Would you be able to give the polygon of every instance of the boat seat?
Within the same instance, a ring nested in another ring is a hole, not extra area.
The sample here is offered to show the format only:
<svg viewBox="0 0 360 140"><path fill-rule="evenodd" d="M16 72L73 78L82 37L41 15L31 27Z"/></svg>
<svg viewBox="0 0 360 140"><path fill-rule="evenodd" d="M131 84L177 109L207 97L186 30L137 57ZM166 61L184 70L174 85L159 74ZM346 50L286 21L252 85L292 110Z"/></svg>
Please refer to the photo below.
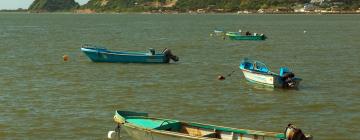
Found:
<svg viewBox="0 0 360 140"><path fill-rule="evenodd" d="M249 63L246 62L246 63L241 64L241 66L242 68L247 69L253 70L254 69L253 64Z"/></svg>
<svg viewBox="0 0 360 140"><path fill-rule="evenodd" d="M261 67L257 70L264 73L268 73L270 71L268 69L264 67Z"/></svg>
<svg viewBox="0 0 360 140"><path fill-rule="evenodd" d="M181 124L178 122L169 122L168 124L166 120L165 123L161 123L163 124L153 129L160 130L171 131L175 132L179 132L181 128Z"/></svg>

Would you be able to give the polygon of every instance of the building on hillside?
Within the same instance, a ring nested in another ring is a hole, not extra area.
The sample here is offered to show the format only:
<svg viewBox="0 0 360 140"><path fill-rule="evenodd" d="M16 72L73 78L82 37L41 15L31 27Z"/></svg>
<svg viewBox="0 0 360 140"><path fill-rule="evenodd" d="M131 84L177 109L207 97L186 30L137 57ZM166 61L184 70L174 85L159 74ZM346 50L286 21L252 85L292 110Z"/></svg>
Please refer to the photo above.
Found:
<svg viewBox="0 0 360 140"><path fill-rule="evenodd" d="M197 13L204 13L207 12L203 9L197 9Z"/></svg>
<svg viewBox="0 0 360 140"><path fill-rule="evenodd" d="M315 11L315 10L317 7L315 5L311 4L305 4L304 7L304 12L311 12Z"/></svg>
<svg viewBox="0 0 360 140"><path fill-rule="evenodd" d="M249 14L253 13L253 12L246 10L242 11L237 11L237 14Z"/></svg>
<svg viewBox="0 0 360 140"><path fill-rule="evenodd" d="M302 13L305 12L304 7L300 7L302 8L296 8L295 7L294 12Z"/></svg>
<svg viewBox="0 0 360 140"><path fill-rule="evenodd" d="M344 9L338 6L333 6L329 9L331 9L331 12L339 12L343 10Z"/></svg>
<svg viewBox="0 0 360 140"><path fill-rule="evenodd" d="M320 4L324 2L326 0L311 0L310 3L315 4Z"/></svg>
<svg viewBox="0 0 360 140"><path fill-rule="evenodd" d="M276 8L275 12L281 13L284 12L282 13L287 13L294 12L294 9L293 9L289 7L279 7L277 8Z"/></svg>
<svg viewBox="0 0 360 140"><path fill-rule="evenodd" d="M260 9L256 12L261 13L274 13L276 11L273 9Z"/></svg>

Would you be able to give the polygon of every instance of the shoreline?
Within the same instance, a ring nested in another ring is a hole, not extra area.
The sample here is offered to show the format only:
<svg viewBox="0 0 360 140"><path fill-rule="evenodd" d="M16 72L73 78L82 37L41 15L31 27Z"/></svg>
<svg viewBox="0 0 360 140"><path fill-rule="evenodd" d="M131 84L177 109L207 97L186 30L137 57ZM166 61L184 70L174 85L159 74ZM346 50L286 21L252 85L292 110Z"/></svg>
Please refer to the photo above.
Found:
<svg viewBox="0 0 360 140"><path fill-rule="evenodd" d="M0 9L0 13L16 13L21 14L19 13L26 14L90 14L88 15L95 14L182 14L182 15L186 14L193 15L212 15L210 14L219 15L348 15L353 15L360 14L360 12L356 11L347 11L327 12L265 12L261 13L257 12L241 13L237 12L190 12L192 11L186 12L171 11L161 12L96 12L92 11L90 12L88 11L84 12L78 11L58 12L40 12L20 11L8 11L10 10L2 11Z"/></svg>

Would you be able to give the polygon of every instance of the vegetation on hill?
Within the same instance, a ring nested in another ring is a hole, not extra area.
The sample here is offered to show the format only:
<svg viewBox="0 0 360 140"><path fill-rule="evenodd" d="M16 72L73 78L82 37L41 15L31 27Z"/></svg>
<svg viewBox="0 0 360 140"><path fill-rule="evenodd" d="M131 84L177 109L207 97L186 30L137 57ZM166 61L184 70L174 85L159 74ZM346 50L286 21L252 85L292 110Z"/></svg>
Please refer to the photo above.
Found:
<svg viewBox="0 0 360 140"><path fill-rule="evenodd" d="M30 11L37 12L50 12L63 11L67 11L78 8L79 6L79 4L73 0L35 0L30 6L28 10Z"/></svg>
<svg viewBox="0 0 360 140"><path fill-rule="evenodd" d="M90 9L94 10L98 12L104 12L109 11L116 12L135 11L133 12L140 11L147 11L155 9L159 7L161 7L167 3L170 2L175 1L173 0L90 0L89 2L81 7L83 9Z"/></svg>
<svg viewBox="0 0 360 140"><path fill-rule="evenodd" d="M284 7L291 8L300 6L304 6L307 3L313 2L310 0L220 0L178 0L176 4L176 8L182 11L190 10L203 9L224 9L224 11L228 11L231 12L241 10L257 10L261 8L263 9L279 7ZM360 7L360 0L324 0L321 2L314 2L313 4L320 7L325 8L335 6L339 7L345 10L347 10L356 9Z"/></svg>
<svg viewBox="0 0 360 140"><path fill-rule="evenodd" d="M262 9L275 8L279 7L291 9L295 7L301 7L308 3L312 3L316 6L323 8L336 7L343 10L357 10L360 6L360 0L91 0L81 8L86 9L90 9L94 10L98 12L110 11L114 12L135 11L148 11L161 9L164 10L169 10L185 12L191 10L203 9L209 11L214 11L233 12L241 10L255 10ZM169 3L175 3L171 6L165 6Z"/></svg>
<svg viewBox="0 0 360 140"><path fill-rule="evenodd" d="M324 9L329 9L346 10L350 11L359 10L360 6L360 0L89 0L88 3L80 7L78 3L73 0L35 0L29 8L29 11L44 12L65 11L74 10L72 9L88 10L98 12L135 12L162 11L166 10L173 11L185 12L190 11L195 11L199 9L210 12L232 12L248 10L271 9L275 9L279 8L286 9L291 9L300 8L309 3L317 7Z"/></svg>

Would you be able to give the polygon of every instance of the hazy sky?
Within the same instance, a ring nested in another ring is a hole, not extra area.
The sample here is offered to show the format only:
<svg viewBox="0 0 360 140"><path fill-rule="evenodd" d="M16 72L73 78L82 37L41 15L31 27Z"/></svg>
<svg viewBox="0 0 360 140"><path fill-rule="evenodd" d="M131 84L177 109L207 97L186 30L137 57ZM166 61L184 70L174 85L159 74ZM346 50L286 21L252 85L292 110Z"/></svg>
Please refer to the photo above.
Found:
<svg viewBox="0 0 360 140"><path fill-rule="evenodd" d="M13 9L22 8L27 9L34 0L0 0L0 9ZM74 0L77 1L80 5L84 4L89 0Z"/></svg>

